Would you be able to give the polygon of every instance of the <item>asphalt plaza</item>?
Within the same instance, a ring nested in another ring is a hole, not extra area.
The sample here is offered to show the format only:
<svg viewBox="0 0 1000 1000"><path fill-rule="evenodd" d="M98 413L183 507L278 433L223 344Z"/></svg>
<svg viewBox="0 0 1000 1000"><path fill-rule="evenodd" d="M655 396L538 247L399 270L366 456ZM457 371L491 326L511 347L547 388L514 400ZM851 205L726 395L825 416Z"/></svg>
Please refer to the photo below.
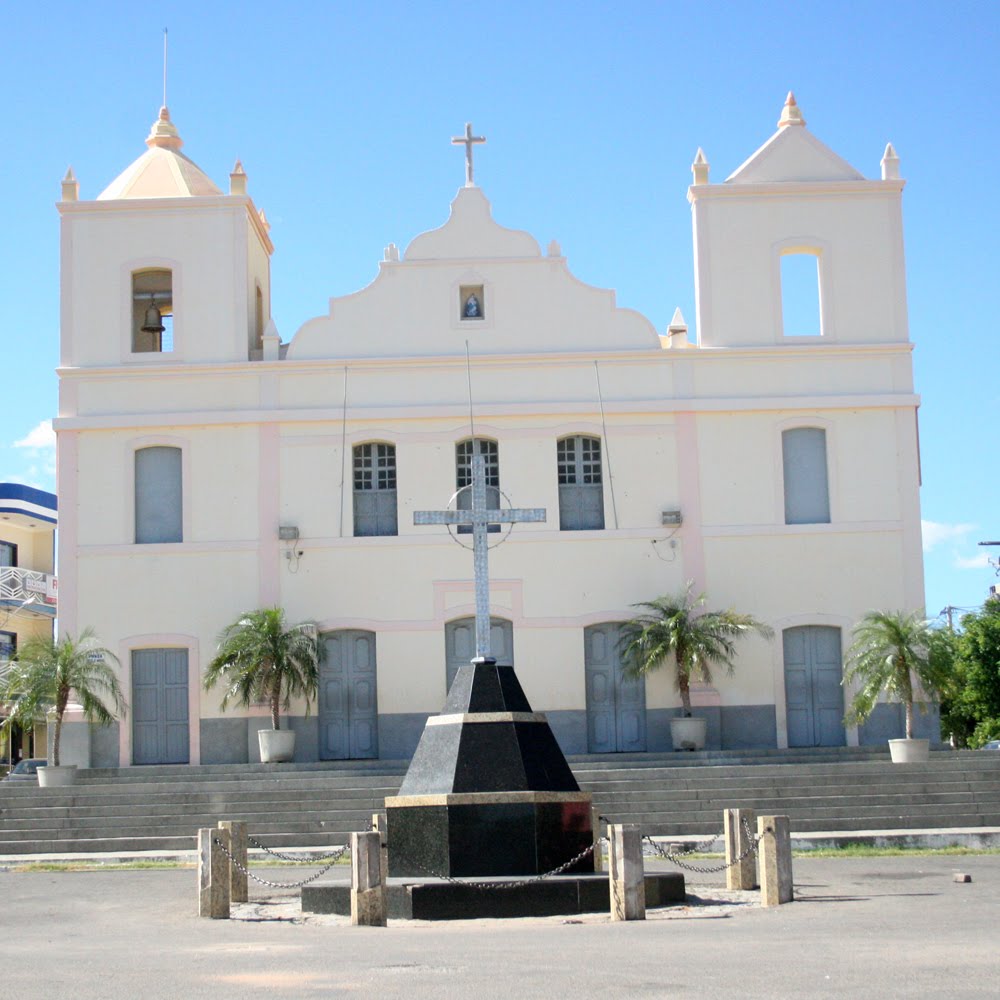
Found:
<svg viewBox="0 0 1000 1000"><path fill-rule="evenodd" d="M758 907L759 893L726 893L723 876L688 873L689 904L652 911L645 922L611 924L604 915L499 921L391 922L388 928L351 928L344 918L301 914L296 891L251 886L251 902L236 907L231 921L198 919L196 875L194 869L32 872L0 871L0 960L8 996L85 998L234 997L519 997L996 997L1000 980L1000 951L996 932L1000 911L1000 855L795 858L795 903L767 910ZM302 879L316 867L254 868L259 876L275 882ZM954 882L956 871L971 874L971 884ZM332 876L347 879L349 869L339 865Z"/></svg>

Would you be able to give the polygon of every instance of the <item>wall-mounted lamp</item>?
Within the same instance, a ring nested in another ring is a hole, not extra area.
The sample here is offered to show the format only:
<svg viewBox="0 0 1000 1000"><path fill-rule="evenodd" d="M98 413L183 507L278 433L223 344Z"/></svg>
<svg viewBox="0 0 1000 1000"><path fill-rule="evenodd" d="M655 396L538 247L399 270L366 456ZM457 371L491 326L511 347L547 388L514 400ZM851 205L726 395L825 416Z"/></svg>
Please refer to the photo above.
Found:
<svg viewBox="0 0 1000 1000"><path fill-rule="evenodd" d="M670 509L661 511L662 525L673 525L678 526L683 523L682 512L678 509Z"/></svg>
<svg viewBox="0 0 1000 1000"><path fill-rule="evenodd" d="M279 526L278 531L278 538L282 541L296 541L300 538L300 533L297 526Z"/></svg>

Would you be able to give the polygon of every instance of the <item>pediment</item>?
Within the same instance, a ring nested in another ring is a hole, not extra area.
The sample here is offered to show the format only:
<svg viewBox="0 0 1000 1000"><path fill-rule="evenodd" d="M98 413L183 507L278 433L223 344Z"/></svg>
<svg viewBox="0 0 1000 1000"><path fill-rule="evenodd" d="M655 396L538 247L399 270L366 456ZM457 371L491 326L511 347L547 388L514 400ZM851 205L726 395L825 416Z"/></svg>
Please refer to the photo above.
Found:
<svg viewBox="0 0 1000 1000"><path fill-rule="evenodd" d="M725 180L729 184L745 184L795 182L827 182L864 180L863 175L837 154L814 136L802 125L781 128Z"/></svg>

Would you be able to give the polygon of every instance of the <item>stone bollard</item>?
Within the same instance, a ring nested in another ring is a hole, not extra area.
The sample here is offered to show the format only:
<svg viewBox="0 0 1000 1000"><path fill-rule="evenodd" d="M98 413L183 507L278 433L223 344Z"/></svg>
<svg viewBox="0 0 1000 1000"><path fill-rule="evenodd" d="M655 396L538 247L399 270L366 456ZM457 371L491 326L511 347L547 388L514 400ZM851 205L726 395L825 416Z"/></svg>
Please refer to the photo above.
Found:
<svg viewBox="0 0 1000 1000"><path fill-rule="evenodd" d="M755 811L750 809L731 809L724 810L724 829L726 869L726 884L728 890L751 890L757 887L757 869L755 852L750 849L756 821ZM743 859L734 864L736 858Z"/></svg>
<svg viewBox="0 0 1000 1000"><path fill-rule="evenodd" d="M637 824L608 824L609 853L608 863L610 886L610 915L612 920L645 920L645 889L641 834Z"/></svg>
<svg viewBox="0 0 1000 1000"><path fill-rule="evenodd" d="M239 903L248 902L248 879L247 875L248 861L248 838L246 822L238 821L219 821L218 826L220 830L227 830L230 835L230 850L234 863L230 862L230 898L232 903Z"/></svg>
<svg viewBox="0 0 1000 1000"><path fill-rule="evenodd" d="M380 834L380 860L381 882L383 886L387 886L388 880L387 824L386 820L386 813L372 813L372 831Z"/></svg>
<svg viewBox="0 0 1000 1000"><path fill-rule="evenodd" d="M758 834L760 838L758 850L761 905L765 907L775 906L793 901L793 886L789 820L787 816L760 816L758 820Z"/></svg>
<svg viewBox="0 0 1000 1000"><path fill-rule="evenodd" d="M222 848L229 849L230 841L229 830L203 827L198 833L199 916L220 919L228 919L230 915L230 862ZM223 848L214 842L220 840Z"/></svg>
<svg viewBox="0 0 1000 1000"><path fill-rule="evenodd" d="M352 833L350 842L352 878L351 897L351 924L357 926L386 926L385 885L382 879L381 854L381 838L378 832Z"/></svg>
<svg viewBox="0 0 1000 1000"><path fill-rule="evenodd" d="M595 872L600 872L604 870L604 860L603 856L604 850L602 842L601 827L602 820L599 811L596 807L592 807L592 828L594 847L593 855L594 869Z"/></svg>

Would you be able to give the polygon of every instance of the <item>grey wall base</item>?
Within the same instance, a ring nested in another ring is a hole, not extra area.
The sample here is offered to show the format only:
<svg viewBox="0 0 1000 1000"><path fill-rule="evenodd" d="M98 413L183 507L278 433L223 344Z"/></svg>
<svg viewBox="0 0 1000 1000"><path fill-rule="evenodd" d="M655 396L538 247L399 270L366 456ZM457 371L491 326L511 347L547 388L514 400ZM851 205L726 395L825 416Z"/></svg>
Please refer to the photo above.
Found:
<svg viewBox="0 0 1000 1000"><path fill-rule="evenodd" d="M862 747L883 744L889 739L901 738L905 736L905 710L903 705L898 703L879 703L868 720L859 727L859 742ZM922 713L915 705L914 714L914 737L930 739L932 745L939 745L941 741L939 706L935 704L928 707L927 713Z"/></svg>

